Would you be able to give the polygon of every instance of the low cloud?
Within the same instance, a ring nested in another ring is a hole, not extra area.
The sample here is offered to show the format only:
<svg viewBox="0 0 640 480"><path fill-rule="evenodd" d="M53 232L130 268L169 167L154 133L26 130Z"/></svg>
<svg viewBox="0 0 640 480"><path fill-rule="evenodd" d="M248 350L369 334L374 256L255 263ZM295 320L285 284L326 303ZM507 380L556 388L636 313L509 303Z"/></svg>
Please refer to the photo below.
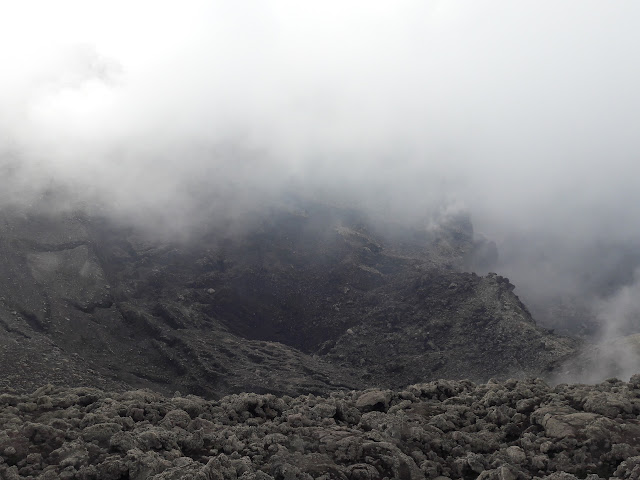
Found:
<svg viewBox="0 0 640 480"><path fill-rule="evenodd" d="M243 3L187 1L178 6L151 2L26 2L12 5L0 21L0 60L6 73L0 81L0 203L16 205L33 204L54 189L64 189L68 204L83 203L124 218L161 218L163 227L185 229L211 211L238 216L287 191L358 205L414 223L432 208L469 211L477 231L497 243L503 270L527 299L590 293L614 263L598 263L594 251L609 257L622 246L632 250L640 237L639 205L640 97L639 35L634 21L640 12L638 4L575 0L561 3L432 1L310 3L278 0ZM618 277L602 297L612 299L631 280Z"/></svg>

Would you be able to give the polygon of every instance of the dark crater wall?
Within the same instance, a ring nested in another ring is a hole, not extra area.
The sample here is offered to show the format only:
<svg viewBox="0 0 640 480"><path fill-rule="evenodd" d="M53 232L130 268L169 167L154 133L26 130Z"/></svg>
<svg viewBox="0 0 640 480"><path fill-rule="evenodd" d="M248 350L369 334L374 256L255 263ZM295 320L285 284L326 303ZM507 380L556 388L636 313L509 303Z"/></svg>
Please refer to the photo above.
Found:
<svg viewBox="0 0 640 480"><path fill-rule="evenodd" d="M410 228L374 220L348 209L312 204L271 206L246 223L204 225L179 241L96 216L3 211L0 250L6 268L0 282L0 328L7 332L0 341L3 362L0 386L26 392L46 383L114 389L149 388L168 394L178 390L211 398L242 391L283 394L319 393L372 386L394 388L439 378L479 380L549 374L575 352L577 343L537 327L508 280L492 273L483 277L461 271L477 246L468 217L445 218L436 229Z"/></svg>

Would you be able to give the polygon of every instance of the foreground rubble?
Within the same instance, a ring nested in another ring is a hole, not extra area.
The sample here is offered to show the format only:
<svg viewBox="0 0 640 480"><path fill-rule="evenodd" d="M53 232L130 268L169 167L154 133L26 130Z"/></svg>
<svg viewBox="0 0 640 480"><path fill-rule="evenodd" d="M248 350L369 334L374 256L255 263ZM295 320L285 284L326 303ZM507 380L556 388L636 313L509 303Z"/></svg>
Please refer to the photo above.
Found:
<svg viewBox="0 0 640 480"><path fill-rule="evenodd" d="M362 479L395 478L410 479L443 477L511 480L534 478L638 478L640 471L640 374L628 383L613 379L595 386L564 384L552 387L540 380L514 380L476 384L466 381L439 381L414 385L398 391L382 390L336 392L326 396L307 395L296 397L249 393L227 396L213 402L177 393L171 398L146 390L112 393L90 388L61 388L48 385L28 395L0 394L0 477L4 479L26 478L49 479L210 479L231 478L254 479Z"/></svg>

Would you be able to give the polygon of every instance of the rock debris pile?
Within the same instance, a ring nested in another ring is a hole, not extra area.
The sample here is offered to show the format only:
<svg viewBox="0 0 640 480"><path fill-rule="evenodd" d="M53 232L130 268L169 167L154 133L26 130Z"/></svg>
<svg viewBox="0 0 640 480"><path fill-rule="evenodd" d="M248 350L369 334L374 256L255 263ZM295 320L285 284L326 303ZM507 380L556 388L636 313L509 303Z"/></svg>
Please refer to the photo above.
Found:
<svg viewBox="0 0 640 480"><path fill-rule="evenodd" d="M562 479L597 478L635 479L640 477L640 374L628 381L611 380L595 386L563 384L553 387L538 379L475 384L468 381L437 381L414 385L401 390L337 391L324 396L304 395L296 397L249 393L230 395L214 401L177 393L171 398L145 389L116 394L92 388L63 388L47 385L28 395L0 394L0 478L65 479L269 479L413 479L442 477L511 480L538 478Z"/></svg>

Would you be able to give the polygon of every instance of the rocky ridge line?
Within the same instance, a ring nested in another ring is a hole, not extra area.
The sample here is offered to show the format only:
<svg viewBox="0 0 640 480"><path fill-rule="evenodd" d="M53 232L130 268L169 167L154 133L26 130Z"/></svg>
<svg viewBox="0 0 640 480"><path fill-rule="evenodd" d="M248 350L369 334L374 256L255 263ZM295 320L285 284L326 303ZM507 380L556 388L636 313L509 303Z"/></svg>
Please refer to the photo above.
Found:
<svg viewBox="0 0 640 480"><path fill-rule="evenodd" d="M436 231L379 224L356 212L311 203L298 211L275 206L241 229L226 230L216 223L204 225L187 240L163 238L105 218L81 214L40 215L36 212L0 211L0 257L3 267L0 288L0 391L30 392L47 383L70 387L89 386L111 391L148 388L166 395L178 390L212 399L239 392L286 394L326 394L336 390L359 390L369 387L396 388L440 378L484 380L549 375L575 354L578 343L537 326L508 279L495 275L483 277L461 271L465 259L476 258L472 224L465 216L442 222Z"/></svg>

